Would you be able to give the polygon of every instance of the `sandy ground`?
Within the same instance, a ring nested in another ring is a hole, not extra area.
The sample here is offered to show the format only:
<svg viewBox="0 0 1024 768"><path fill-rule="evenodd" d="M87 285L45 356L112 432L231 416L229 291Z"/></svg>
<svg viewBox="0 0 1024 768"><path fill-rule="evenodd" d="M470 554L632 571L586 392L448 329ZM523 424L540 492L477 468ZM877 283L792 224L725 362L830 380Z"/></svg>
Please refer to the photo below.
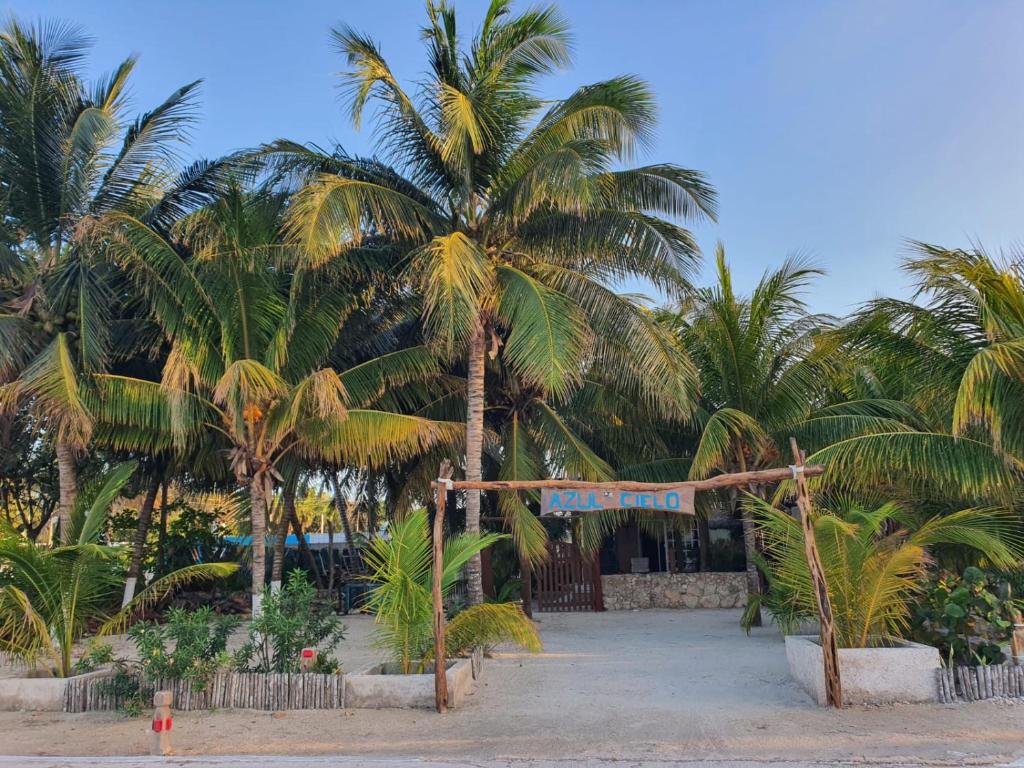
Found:
<svg viewBox="0 0 1024 768"><path fill-rule="evenodd" d="M782 640L774 630L765 627L747 638L738 628L738 611L643 611L539 616L546 652L534 657L506 654L486 662L478 690L465 706L442 717L428 711L250 712L177 713L173 746L181 755L334 755L375 759L413 757L444 761L512 762L525 759L578 761L619 760L656 764L675 760L762 763L952 765L1008 763L1024 756L1024 704L985 702L966 705L910 705L830 711L816 707L789 679ZM147 752L148 720L126 720L115 714L0 713L0 753L11 755L141 755ZM349 616L350 636L338 649L345 668L353 671L379 654L367 645L371 619Z"/></svg>

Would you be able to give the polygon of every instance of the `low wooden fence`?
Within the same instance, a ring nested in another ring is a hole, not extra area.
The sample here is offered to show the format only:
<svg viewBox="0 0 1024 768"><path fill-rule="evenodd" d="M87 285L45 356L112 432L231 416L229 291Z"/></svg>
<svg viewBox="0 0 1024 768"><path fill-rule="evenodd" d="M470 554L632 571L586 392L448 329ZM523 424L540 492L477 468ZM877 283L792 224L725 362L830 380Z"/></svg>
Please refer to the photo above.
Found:
<svg viewBox="0 0 1024 768"><path fill-rule="evenodd" d="M299 674L284 674L217 672L204 686L182 679L164 680L143 688L143 697L147 704L154 690L167 690L173 693L173 709L181 711L223 708L235 708L265 710L339 709L344 707L344 675L303 673ZM129 697L128 693L116 690L111 677L103 678L91 678L69 681L65 691L64 712L78 712L119 709Z"/></svg>
<svg viewBox="0 0 1024 768"><path fill-rule="evenodd" d="M959 666L941 669L937 672L940 702L947 703L962 701L974 701L995 698L1024 698L1024 667L1012 663L1008 664L984 666Z"/></svg>

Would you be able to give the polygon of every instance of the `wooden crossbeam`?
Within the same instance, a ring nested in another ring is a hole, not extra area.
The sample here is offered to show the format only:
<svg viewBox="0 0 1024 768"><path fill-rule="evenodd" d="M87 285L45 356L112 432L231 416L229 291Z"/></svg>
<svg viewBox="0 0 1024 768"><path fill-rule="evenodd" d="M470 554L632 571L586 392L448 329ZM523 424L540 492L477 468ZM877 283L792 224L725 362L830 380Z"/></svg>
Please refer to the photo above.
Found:
<svg viewBox="0 0 1024 768"><path fill-rule="evenodd" d="M695 491L703 491L776 482L792 479L792 471L788 468L769 469L717 475L707 479L661 483L650 483L627 481L592 482L571 480L543 480L477 481L455 480L451 482L451 487L456 490L513 491L551 489L573 489L642 492L655 492L691 486ZM826 469L821 465L807 465L803 473L805 477L821 476ZM439 482L433 481L432 487L437 488Z"/></svg>

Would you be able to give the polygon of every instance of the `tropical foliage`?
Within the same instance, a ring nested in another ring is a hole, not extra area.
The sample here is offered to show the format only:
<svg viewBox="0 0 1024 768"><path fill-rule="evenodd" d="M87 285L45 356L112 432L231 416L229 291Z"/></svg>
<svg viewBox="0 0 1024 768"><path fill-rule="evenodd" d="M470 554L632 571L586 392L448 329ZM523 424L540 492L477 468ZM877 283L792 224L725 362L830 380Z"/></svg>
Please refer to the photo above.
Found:
<svg viewBox="0 0 1024 768"><path fill-rule="evenodd" d="M378 645L387 649L402 673L422 672L433 659L432 544L426 511L417 510L391 526L388 538L377 538L369 545L366 558L371 570L369 577L374 586L366 606L376 615ZM466 607L448 621L445 628L446 653L455 656L479 646L513 643L531 651L540 651L541 645L536 628L517 603L485 603ZM464 533L445 542L442 564L442 597L449 598L462 570L472 556L500 539L501 535Z"/></svg>
<svg viewBox="0 0 1024 768"><path fill-rule="evenodd" d="M408 250L404 279L420 295L424 336L441 359L465 361L467 424L464 475L471 480L482 478L488 360L501 365L523 395L529 411L505 427L500 475L527 480L545 468L535 457L550 447L566 453L562 468L587 479L605 479L611 470L561 433L546 445L543 438L565 430L550 406L577 391L592 368L624 395L652 404L669 418L681 419L693 412L693 371L665 332L638 305L609 288L615 282L637 276L676 296L686 291L700 254L692 236L675 221L715 217L716 195L701 173L668 163L622 168L651 137L655 122L653 96L645 83L628 75L581 87L564 99L545 101L537 94L538 79L570 64L570 38L568 23L551 5L514 14L510 0L492 0L479 31L465 44L453 5L430 1L424 31L429 79L410 97L371 38L344 25L332 31L334 42L349 66L343 77L353 122L358 128L365 110L375 104L381 160L352 157L340 152L328 157L290 142L267 146L267 154L312 174L289 214L291 230L312 265L362 244L367 233L386 233ZM532 557L541 556L538 528L514 497L501 505L509 526ZM480 495L466 497L466 531L479 531ZM482 601L478 556L468 564L470 602Z"/></svg>
<svg viewBox="0 0 1024 768"><path fill-rule="evenodd" d="M233 654L232 665L243 671L278 673L298 673L301 653L304 648L319 648L314 667L319 672L335 671L339 666L334 656L334 648L344 637L345 628L329 603L318 601L315 588L301 571L293 571L286 582L276 591L267 590L262 602L262 612L249 624L247 641Z"/></svg>
<svg viewBox="0 0 1024 768"><path fill-rule="evenodd" d="M112 471L103 484L80 495L70 525L71 543L49 549L29 541L10 531L0 533L0 652L12 659L59 677L70 675L74 667L73 651L75 643L93 629L97 636L122 631L140 610L162 598L174 587L199 580L223 577L233 572L237 566L226 563L194 565L173 572L153 582L122 609L114 610L122 578L115 565L119 553L117 549L100 543L109 507L134 470L133 464L123 464Z"/></svg>
<svg viewBox="0 0 1024 768"><path fill-rule="evenodd" d="M947 546L970 548L996 567L1017 562L1024 551L1024 540L1017 517L995 509L973 509L920 521L892 502L871 510L851 501L841 501L832 509L817 509L812 522L833 609L838 646L852 648L870 647L909 633L915 600L923 594L932 549ZM816 597L804 549L803 530L795 517L751 495L745 503L749 504L764 544L766 560L762 560L771 588L765 607L786 628L817 616Z"/></svg>
<svg viewBox="0 0 1024 768"><path fill-rule="evenodd" d="M2 608L0 639L8 653L67 674L73 642L89 627L114 628L174 582L230 570L217 565L165 575L175 564L175 520L211 494L231 501L216 508L217 528L251 540L251 596L257 614L267 578L284 580L285 536L319 526L332 542L325 562L305 548L302 561L317 586L337 587L333 537L370 543L383 639L406 670L429 660L424 598L430 567L425 518L438 465L448 458L465 478L681 481L727 472L785 466L790 435L826 470L810 482L822 507L816 520L849 644L906 632L909 612L937 571L999 566L1020 574L1018 541L1024 462L1024 276L1021 258L915 243L905 271L918 288L909 299L876 298L845 319L813 312L805 296L822 271L802 258L783 259L748 290L738 287L720 245L710 286L694 286L702 255L687 225L716 218L717 195L700 171L641 158L656 128L653 94L643 81L623 75L543 99L544 78L570 65L570 24L552 5L517 11L509 0L491 0L478 30L467 36L450 2L430 0L425 24L426 79L415 88L403 87L372 37L342 25L332 30L349 115L357 128L368 109L377 123L373 158L283 138L218 159L181 163L199 86L189 84L136 118L126 99L134 58L92 83L82 73L88 41L73 27L8 19L0 32L0 491ZM479 552L508 532L505 578L527 583L554 533L593 551L631 512L554 525L539 520L536 495L468 493L452 504L450 519L468 535L451 539L445 566L446 594L464 570L470 607L448 626L452 648L507 639L535 648L535 630L511 604L482 604ZM808 608L792 520L783 513L793 487L784 483L697 498L702 567L711 567L709 520L723 516L741 521L752 620L761 605L783 620L802 618ZM130 551L104 543L101 520L119 488L134 499L108 535L133 543ZM656 290L664 306L619 290L628 282ZM126 460L139 466L131 486L113 482L128 472ZM122 583L122 612L108 603L116 581Z"/></svg>
<svg viewBox="0 0 1024 768"><path fill-rule="evenodd" d="M0 305L0 383L0 404L8 413L27 409L39 423L55 452L60 473L61 541L71 543L70 519L75 500L77 461L93 435L96 421L87 401L92 376L106 372L145 332L145 328L122 323L133 313L116 270L110 270L101 251L81 241L82 224L94 217L116 211L129 213L162 228L205 200L225 170L223 164L202 162L179 169L175 150L193 121L197 82L182 86L155 108L131 120L127 112L127 90L137 60L131 56L94 84L83 81L79 70L88 50L88 40L78 29L51 22L29 26L11 18L0 33Z"/></svg>
<svg viewBox="0 0 1024 768"><path fill-rule="evenodd" d="M1020 601L1013 599L1009 585L971 565L959 576L948 573L941 574L928 584L924 599L916 606L912 620L912 632L915 640L937 647L944 662L948 665L1000 664L1008 661L1004 648L1012 638L1015 624L1020 613Z"/></svg>

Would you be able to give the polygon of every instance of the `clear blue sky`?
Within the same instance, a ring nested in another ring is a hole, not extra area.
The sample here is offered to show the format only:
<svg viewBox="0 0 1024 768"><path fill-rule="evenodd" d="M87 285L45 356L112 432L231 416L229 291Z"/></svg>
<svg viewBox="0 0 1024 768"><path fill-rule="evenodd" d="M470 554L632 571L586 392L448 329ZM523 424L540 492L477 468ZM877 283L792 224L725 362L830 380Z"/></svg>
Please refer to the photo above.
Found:
<svg viewBox="0 0 1024 768"><path fill-rule="evenodd" d="M661 120L656 143L644 160L669 161L705 171L721 193L721 222L697 230L707 255L721 238L742 287L790 252L808 253L830 272L810 298L815 309L841 314L872 295L907 292L898 264L908 238L961 246L977 240L993 250L1015 246L1024 234L1024 1L903 0L748 2L651 0L563 0L560 5L575 27L576 67L544 83L548 96L566 95L576 85L630 72L648 79L657 94ZM420 0L183 0L143 3L121 0L0 0L0 6L27 18L56 17L77 22L96 38L91 72L106 71L130 51L142 55L134 80L135 107L148 108L185 81L203 78L202 113L189 154L210 156L280 137L327 144L335 139L356 153L370 150L369 130L356 134L345 120L337 95L335 74L343 65L328 43L328 27L344 21L379 39L398 76L414 80L425 66L417 31L424 17ZM467 33L482 16L483 0L457 0Z"/></svg>

